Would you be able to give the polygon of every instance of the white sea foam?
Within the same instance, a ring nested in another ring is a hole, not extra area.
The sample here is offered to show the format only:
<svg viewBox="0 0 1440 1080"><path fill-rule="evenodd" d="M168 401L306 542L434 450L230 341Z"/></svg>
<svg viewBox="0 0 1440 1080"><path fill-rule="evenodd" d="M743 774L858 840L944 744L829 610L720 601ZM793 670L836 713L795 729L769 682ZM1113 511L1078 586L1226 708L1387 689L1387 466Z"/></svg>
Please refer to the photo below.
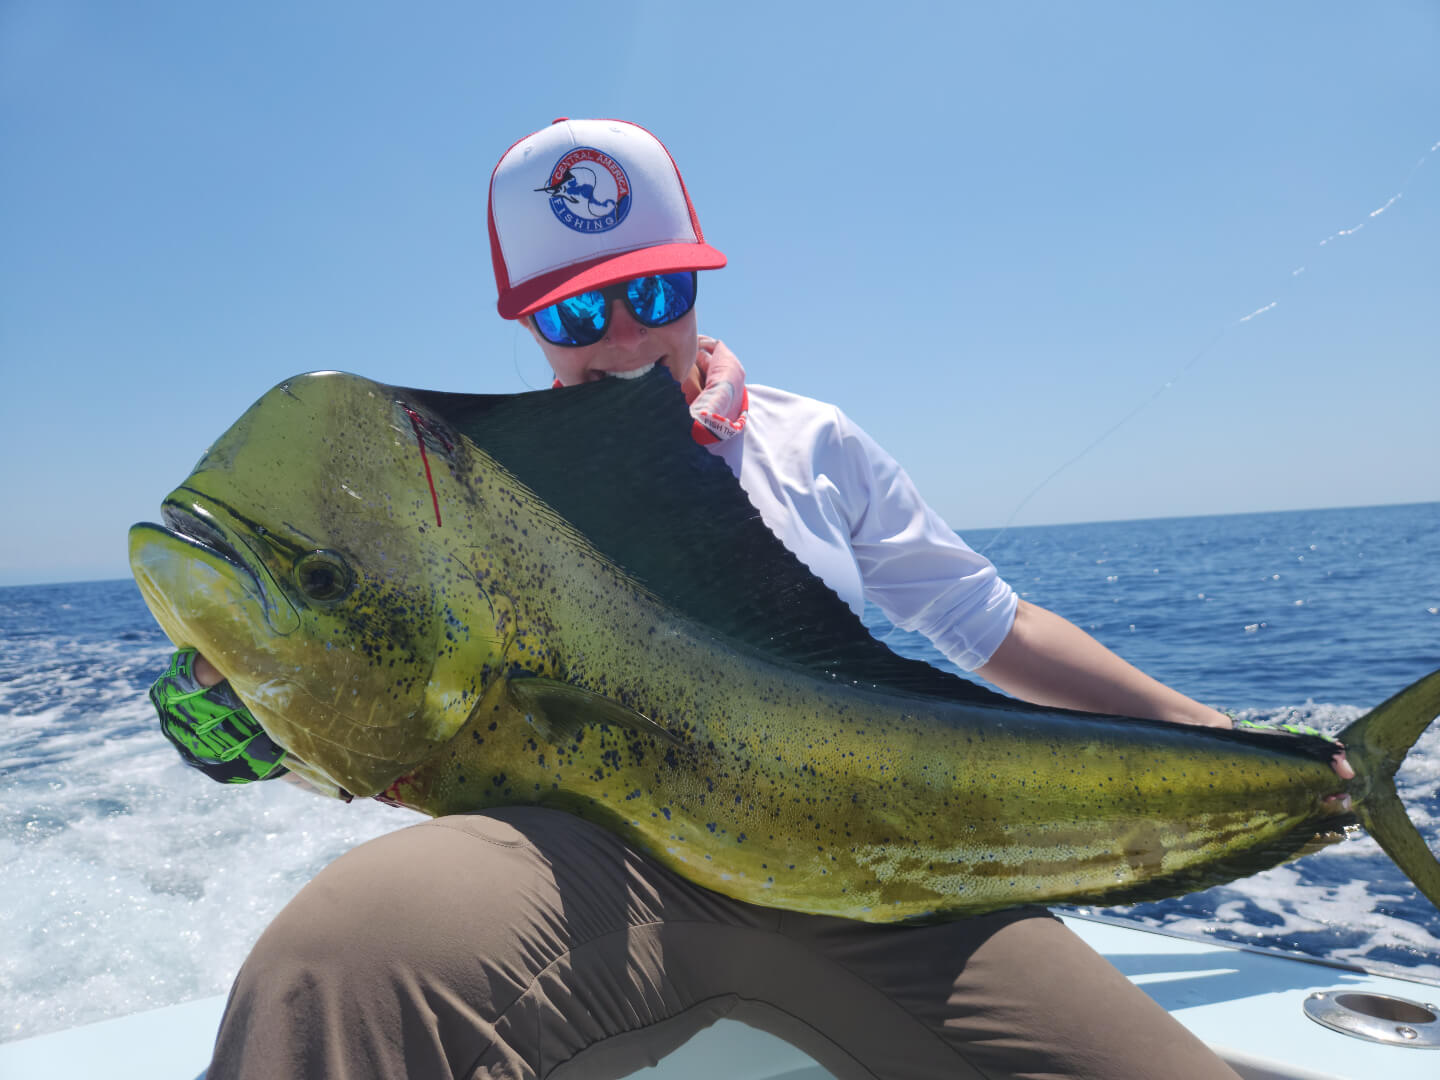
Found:
<svg viewBox="0 0 1440 1080"><path fill-rule="evenodd" d="M412 816L378 804L326 805L285 785L239 792L225 790L220 800L192 788L203 778L184 776L182 767L169 761L146 770L152 777L126 784L127 810L88 795L92 808L67 807L64 795L34 816L21 836L0 839L0 851L11 893L25 900L0 912L0 930L12 945L0 958L0 978L7 1004L6 1037L17 1037L224 991L254 939L283 904L323 866L355 844L412 820Z"/></svg>
<svg viewBox="0 0 1440 1080"><path fill-rule="evenodd" d="M1355 943L1337 943L1327 950L1327 959L1411 978L1440 981L1440 939L1409 920L1376 909L1379 902L1404 900L1403 896L1376 891L1370 881L1358 877L1335 885L1317 885L1296 867L1283 865L1212 892L1219 901L1211 914L1139 920L1179 934L1213 937L1218 930L1229 940L1268 947L1287 941L1301 942L1309 938L1354 932ZM1414 961L1401 966L1376 954L1399 953Z"/></svg>
<svg viewBox="0 0 1440 1080"><path fill-rule="evenodd" d="M149 705L133 686L84 686L72 679L70 693L85 689L125 700L99 716L98 730L62 730L63 706L7 717L6 745L26 730L47 730L43 754L27 761L26 782L0 785L0 864L6 868L7 902L0 910L0 997L6 1005L0 1039L17 1038L224 991L255 938L284 903L323 866L359 842L418 820L415 815L369 801L346 805L307 794L285 783L219 786L182 765L169 746L155 737Z"/></svg>

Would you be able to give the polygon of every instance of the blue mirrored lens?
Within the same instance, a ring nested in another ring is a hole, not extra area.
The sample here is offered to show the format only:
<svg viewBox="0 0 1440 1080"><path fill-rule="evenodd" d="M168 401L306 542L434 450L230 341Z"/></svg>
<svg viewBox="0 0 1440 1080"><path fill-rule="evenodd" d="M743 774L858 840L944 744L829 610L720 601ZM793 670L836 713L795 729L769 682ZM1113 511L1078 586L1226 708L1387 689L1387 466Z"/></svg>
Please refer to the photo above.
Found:
<svg viewBox="0 0 1440 1080"><path fill-rule="evenodd" d="M689 312L694 305L696 292L696 274L692 272L652 275L632 280L626 284L626 299L637 320L647 326L658 327L677 320Z"/></svg>
<svg viewBox="0 0 1440 1080"><path fill-rule="evenodd" d="M544 337L553 344L564 346L586 346L600 341L607 331L609 298L623 296L635 319L645 326L660 327L680 319L694 307L697 290L697 273L689 271L660 275L649 275L598 291L590 291L565 299L534 313L534 323Z"/></svg>
<svg viewBox="0 0 1440 1080"><path fill-rule="evenodd" d="M607 300L602 292L590 291L568 298L534 313L535 322L542 335L552 343L562 345L580 345L591 344L602 339L605 330Z"/></svg>

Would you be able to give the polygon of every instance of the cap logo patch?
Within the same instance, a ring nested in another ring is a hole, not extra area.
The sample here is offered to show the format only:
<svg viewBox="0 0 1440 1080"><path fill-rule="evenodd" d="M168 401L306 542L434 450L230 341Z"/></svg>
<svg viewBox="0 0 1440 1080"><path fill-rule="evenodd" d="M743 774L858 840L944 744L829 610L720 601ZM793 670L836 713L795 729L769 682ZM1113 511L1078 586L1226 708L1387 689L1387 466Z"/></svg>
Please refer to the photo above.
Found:
<svg viewBox="0 0 1440 1080"><path fill-rule="evenodd" d="M627 174L617 161L601 151L587 147L577 147L560 158L550 172L547 185L533 190L547 194L552 212L562 224L580 233L601 233L613 229L625 219L631 206L630 186Z"/></svg>

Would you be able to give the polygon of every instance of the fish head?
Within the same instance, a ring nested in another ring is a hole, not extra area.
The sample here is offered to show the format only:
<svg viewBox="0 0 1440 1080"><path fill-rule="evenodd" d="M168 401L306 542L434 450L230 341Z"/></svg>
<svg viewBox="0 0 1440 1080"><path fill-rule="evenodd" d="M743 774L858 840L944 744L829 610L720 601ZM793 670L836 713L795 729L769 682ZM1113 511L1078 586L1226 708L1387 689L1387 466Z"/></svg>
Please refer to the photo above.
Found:
<svg viewBox="0 0 1440 1080"><path fill-rule="evenodd" d="M296 377L269 391L208 449L188 478L162 504L163 524L139 523L130 530L130 564L148 607L175 645L195 647L222 673L270 736L301 760L299 771L364 796L381 792L454 735L474 708L492 674L502 668L508 621L506 601L492 594L469 476L476 465L474 448L423 407L403 400L403 391L343 373L323 372Z"/></svg>

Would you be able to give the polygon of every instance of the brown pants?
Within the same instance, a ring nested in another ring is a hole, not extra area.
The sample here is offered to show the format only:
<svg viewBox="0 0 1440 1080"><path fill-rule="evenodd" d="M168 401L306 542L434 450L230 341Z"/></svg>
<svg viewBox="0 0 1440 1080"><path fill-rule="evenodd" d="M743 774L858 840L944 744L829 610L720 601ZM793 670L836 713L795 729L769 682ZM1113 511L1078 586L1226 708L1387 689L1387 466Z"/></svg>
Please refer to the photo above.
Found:
<svg viewBox="0 0 1440 1080"><path fill-rule="evenodd" d="M433 820L374 840L338 859L301 891L263 934L237 978L218 1038L209 1080L268 1077L606 1080L652 1063L722 1015L771 1031L805 1051L840 1078L1103 1078L1125 1080L1236 1077L1207 1048L1049 914L1032 908L920 928L884 927L749 906L692 886L628 848L606 831L565 814L530 807Z"/></svg>

